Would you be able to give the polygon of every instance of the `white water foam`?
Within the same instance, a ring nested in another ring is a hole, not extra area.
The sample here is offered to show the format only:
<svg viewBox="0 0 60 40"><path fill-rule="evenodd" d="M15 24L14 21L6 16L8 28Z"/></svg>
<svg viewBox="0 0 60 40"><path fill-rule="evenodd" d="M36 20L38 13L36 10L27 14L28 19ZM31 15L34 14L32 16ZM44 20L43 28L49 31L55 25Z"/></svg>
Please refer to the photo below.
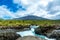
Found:
<svg viewBox="0 0 60 40"><path fill-rule="evenodd" d="M37 26L31 26L31 30L24 31L16 32L18 34L22 37L27 36L35 36L46 39L47 40L55 40L57 39L53 39L47 38L47 37L42 35L38 35L34 33L34 28L37 28L39 26L35 27Z"/></svg>

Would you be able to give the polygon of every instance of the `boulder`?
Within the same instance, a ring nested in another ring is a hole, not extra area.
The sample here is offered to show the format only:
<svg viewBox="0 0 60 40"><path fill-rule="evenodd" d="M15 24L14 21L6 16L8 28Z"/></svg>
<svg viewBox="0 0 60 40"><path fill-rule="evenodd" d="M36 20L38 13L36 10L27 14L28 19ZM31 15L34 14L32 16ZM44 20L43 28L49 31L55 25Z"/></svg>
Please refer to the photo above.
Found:
<svg viewBox="0 0 60 40"><path fill-rule="evenodd" d="M42 39L34 36L24 36L26 37L21 37L15 40L44 40L46 39Z"/></svg>
<svg viewBox="0 0 60 40"><path fill-rule="evenodd" d="M15 40L19 37L21 36L14 33L12 34L13 33L9 34L0 35L0 40Z"/></svg>
<svg viewBox="0 0 60 40"><path fill-rule="evenodd" d="M50 38L57 38L55 39L60 40L60 30L54 30L50 33L51 34L47 36Z"/></svg>
<svg viewBox="0 0 60 40"><path fill-rule="evenodd" d="M41 28L37 28L35 29L35 33L41 35L45 35L46 36L49 31L50 31L48 27L45 27Z"/></svg>
<svg viewBox="0 0 60 40"><path fill-rule="evenodd" d="M40 28L36 28L35 31L36 34L42 35L42 32Z"/></svg>
<svg viewBox="0 0 60 40"><path fill-rule="evenodd" d="M20 38L20 35L14 34L7 34L3 35L0 35L0 40L16 40L19 36Z"/></svg>
<svg viewBox="0 0 60 40"><path fill-rule="evenodd" d="M46 27L39 27L35 29L35 33L41 35L43 35L48 36L46 35L50 33L54 30L59 29L59 27L52 26L48 26Z"/></svg>
<svg viewBox="0 0 60 40"><path fill-rule="evenodd" d="M22 37L20 35L16 34L17 33L13 30L0 30L0 40L15 40L20 37Z"/></svg>

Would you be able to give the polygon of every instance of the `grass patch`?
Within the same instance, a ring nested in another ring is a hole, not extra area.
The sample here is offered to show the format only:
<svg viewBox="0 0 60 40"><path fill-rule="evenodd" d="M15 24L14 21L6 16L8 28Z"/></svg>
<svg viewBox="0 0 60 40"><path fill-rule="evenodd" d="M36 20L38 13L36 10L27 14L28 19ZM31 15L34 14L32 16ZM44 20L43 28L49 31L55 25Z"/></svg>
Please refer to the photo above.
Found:
<svg viewBox="0 0 60 40"><path fill-rule="evenodd" d="M14 26L23 25L23 26L27 25L31 25L32 24L44 26L47 25L55 25L53 24L57 25L60 25L60 20L2 20L4 19L0 20L0 26Z"/></svg>

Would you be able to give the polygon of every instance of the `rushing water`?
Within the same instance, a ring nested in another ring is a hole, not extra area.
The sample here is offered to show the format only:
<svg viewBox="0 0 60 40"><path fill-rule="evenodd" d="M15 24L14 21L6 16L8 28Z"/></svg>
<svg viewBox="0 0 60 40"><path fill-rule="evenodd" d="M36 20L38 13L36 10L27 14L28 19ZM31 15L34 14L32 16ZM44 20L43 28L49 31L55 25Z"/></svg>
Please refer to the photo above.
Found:
<svg viewBox="0 0 60 40"><path fill-rule="evenodd" d="M34 29L40 26L37 26L33 25L35 26L30 26L31 30L23 31L18 32L16 33L22 36L20 37L29 36L35 36L48 40L56 40L54 39L50 39L43 35L41 35L35 34Z"/></svg>

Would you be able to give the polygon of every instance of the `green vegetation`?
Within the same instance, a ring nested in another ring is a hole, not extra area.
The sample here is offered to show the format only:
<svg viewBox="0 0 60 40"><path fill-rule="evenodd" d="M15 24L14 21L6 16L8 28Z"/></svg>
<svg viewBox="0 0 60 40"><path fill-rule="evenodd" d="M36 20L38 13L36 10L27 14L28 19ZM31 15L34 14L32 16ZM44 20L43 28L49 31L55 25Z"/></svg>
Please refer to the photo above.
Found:
<svg viewBox="0 0 60 40"><path fill-rule="evenodd" d="M33 24L45 26L46 25L55 25L53 24L59 25L60 24L60 20L6 20L0 19L0 26L13 26L24 25L28 25Z"/></svg>

